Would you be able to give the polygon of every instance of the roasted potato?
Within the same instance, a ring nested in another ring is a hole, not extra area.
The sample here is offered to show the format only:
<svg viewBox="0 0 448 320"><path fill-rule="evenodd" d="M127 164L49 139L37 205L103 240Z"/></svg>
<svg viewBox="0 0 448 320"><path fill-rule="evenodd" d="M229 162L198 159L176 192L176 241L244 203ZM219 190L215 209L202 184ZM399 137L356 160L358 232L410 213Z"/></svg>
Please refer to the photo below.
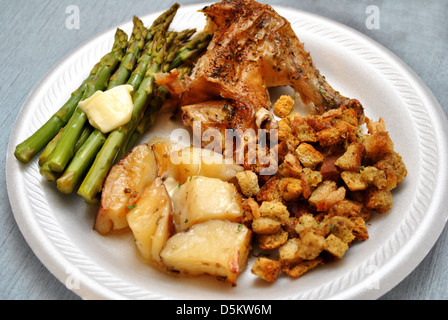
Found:
<svg viewBox="0 0 448 320"><path fill-rule="evenodd" d="M162 261L170 271L177 273L184 276L197 276L205 274L215 276L219 279L229 282L233 285L236 285L237 278L241 271L246 267L251 241L251 232L244 224L221 220L209 220L193 225L192 227L182 232L176 234L167 241L160 254Z"/></svg>
<svg viewBox="0 0 448 320"><path fill-rule="evenodd" d="M148 186L135 203L127 215L127 219L129 226L133 233L135 246L138 254L142 261L146 263L163 269L163 265L160 259L160 252L168 239L173 234L173 229L172 216L173 212L170 198L161 178L157 178L150 186Z"/></svg>
<svg viewBox="0 0 448 320"><path fill-rule="evenodd" d="M150 185L156 177L157 173L157 167L156 160L150 146L146 144L142 144L135 147L123 158L115 165L111 169L104 183L101 196L100 206L94 224L94 230L104 235L112 231L120 230L128 226L126 216L128 209L146 187Z"/></svg>
<svg viewBox="0 0 448 320"><path fill-rule="evenodd" d="M243 216L243 210L241 197L234 185L228 182L215 178L211 178L200 176L195 176L189 178L183 185L179 184L177 190L172 191L172 198L174 210L174 220L176 231L181 231L195 224L206 220L213 219L230 220L228 221L240 222Z"/></svg>

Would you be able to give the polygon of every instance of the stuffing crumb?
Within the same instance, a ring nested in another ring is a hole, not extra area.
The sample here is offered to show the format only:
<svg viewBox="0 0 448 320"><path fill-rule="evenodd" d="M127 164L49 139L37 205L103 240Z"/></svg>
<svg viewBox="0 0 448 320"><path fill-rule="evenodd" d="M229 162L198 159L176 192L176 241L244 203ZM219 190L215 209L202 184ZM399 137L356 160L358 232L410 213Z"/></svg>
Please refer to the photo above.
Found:
<svg viewBox="0 0 448 320"><path fill-rule="evenodd" d="M378 188L378 189L382 189L386 188L387 184L387 182L386 175L384 171L372 166L369 166L362 168L360 172L362 178L368 185L372 185Z"/></svg>
<svg viewBox="0 0 448 320"><path fill-rule="evenodd" d="M287 95L282 95L276 102L274 105L273 110L274 115L279 116L277 117L283 118L289 115L294 106L294 102L293 98Z"/></svg>
<svg viewBox="0 0 448 320"><path fill-rule="evenodd" d="M258 179L257 175L253 172L249 170L245 170L245 171L238 172L236 175L237 180L242 192L246 197L250 197L254 196L259 192L260 188L259 189Z"/></svg>
<svg viewBox="0 0 448 320"><path fill-rule="evenodd" d="M279 248L279 259L283 266L284 265L293 265L297 263L302 261L298 254L300 243L300 239L298 238L291 238L284 244Z"/></svg>
<svg viewBox="0 0 448 320"><path fill-rule="evenodd" d="M341 157L336 160L335 165L343 170L350 171L358 170L361 165L365 152L364 144L357 142L349 145L345 153Z"/></svg>
<svg viewBox="0 0 448 320"><path fill-rule="evenodd" d="M296 178L300 179L301 177L302 169L303 169L299 161L296 156L292 153L287 153L284 157L283 163L280 165L277 171L280 176Z"/></svg>
<svg viewBox="0 0 448 320"><path fill-rule="evenodd" d="M313 260L306 260L292 266L284 266L281 271L296 279L300 277L308 271L318 266L319 265L324 263L323 258L319 257Z"/></svg>
<svg viewBox="0 0 448 320"><path fill-rule="evenodd" d="M265 257L259 257L255 262L252 268L252 273L258 276L268 282L271 283L275 282L281 271L281 263L278 261L273 260Z"/></svg>
<svg viewBox="0 0 448 320"><path fill-rule="evenodd" d="M325 239L326 245L325 250L338 258L342 258L347 250L348 250L348 244L343 241L339 238L332 234L331 234Z"/></svg>
<svg viewBox="0 0 448 320"><path fill-rule="evenodd" d="M303 166L309 168L313 169L319 164L324 161L324 156L310 144L303 142L297 147L296 152L296 154L299 160Z"/></svg>
<svg viewBox="0 0 448 320"><path fill-rule="evenodd" d="M368 183L362 178L362 174L358 172L350 171L345 171L341 173L341 177L344 182L350 191L357 191L366 190L368 186Z"/></svg>
<svg viewBox="0 0 448 320"><path fill-rule="evenodd" d="M257 234L257 238L258 242L260 248L266 250L270 250L278 248L288 241L288 234L284 229L280 229L278 232L271 234Z"/></svg>
<svg viewBox="0 0 448 320"><path fill-rule="evenodd" d="M277 201L265 201L261 204L260 209L260 213L262 217L268 217L279 221L282 225L286 224L289 220L289 213L286 206L282 203Z"/></svg>
<svg viewBox="0 0 448 320"><path fill-rule="evenodd" d="M318 223L315 219L312 214L303 214L298 220L298 222L295 227L295 229L296 233L300 235L303 232L307 229L312 228L316 228L318 227Z"/></svg>
<svg viewBox="0 0 448 320"><path fill-rule="evenodd" d="M252 225L252 230L254 233L261 234L273 234L278 232L281 228L281 223L278 221L274 219L266 217L261 217L253 220Z"/></svg>
<svg viewBox="0 0 448 320"><path fill-rule="evenodd" d="M279 188L281 193L284 200L289 201L295 200L299 198L302 193L302 183L300 179L292 178L282 178L279 183Z"/></svg>
<svg viewBox="0 0 448 320"><path fill-rule="evenodd" d="M378 213L383 213L390 210L393 205L393 197L390 191L386 190L377 189L376 187L372 187L367 190L365 197L365 206L369 209L377 212Z"/></svg>

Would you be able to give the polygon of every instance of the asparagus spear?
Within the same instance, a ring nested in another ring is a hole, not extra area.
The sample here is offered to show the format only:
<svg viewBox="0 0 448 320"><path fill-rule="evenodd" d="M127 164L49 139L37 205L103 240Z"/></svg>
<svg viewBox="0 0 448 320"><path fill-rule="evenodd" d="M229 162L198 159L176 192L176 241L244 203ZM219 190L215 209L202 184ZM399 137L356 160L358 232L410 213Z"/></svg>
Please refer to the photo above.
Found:
<svg viewBox="0 0 448 320"><path fill-rule="evenodd" d="M202 52L203 49L206 48L212 36L208 31L202 31L193 37L193 39L183 46L177 53L170 65L169 69L173 69L180 66L189 60L193 59Z"/></svg>
<svg viewBox="0 0 448 320"><path fill-rule="evenodd" d="M178 3L174 3L171 7L154 20L152 25L151 26L148 31L147 40L147 41L151 41L154 37L157 32L159 28L164 28L164 26L168 21L169 25L177 12L180 6Z"/></svg>
<svg viewBox="0 0 448 320"><path fill-rule="evenodd" d="M74 112L64 129L60 140L47 161L41 169L41 174L44 167L57 172L62 172L73 155L75 146L80 136L87 118L86 114L79 108L77 106ZM115 42L111 51L98 71L94 78L89 81L81 100L87 99L97 91L105 88L114 70L122 58L128 43L126 33L119 29L118 28L115 37Z"/></svg>
<svg viewBox="0 0 448 320"><path fill-rule="evenodd" d="M125 83L128 79L134 68L137 60L145 44L145 40L148 30L144 26L142 21L138 17L134 16L133 20L134 26L133 31L131 37L129 41L129 46L116 72L112 76L108 85L107 89L110 89L121 84Z"/></svg>
<svg viewBox="0 0 448 320"><path fill-rule="evenodd" d="M43 151L39 157L38 165L43 166L46 161L47 161L49 156L56 146L59 141L62 134L62 132L63 128L61 128L54 138L49 142L48 143Z"/></svg>
<svg viewBox="0 0 448 320"><path fill-rule="evenodd" d="M93 164L82 183L77 193L82 196L86 202L90 203L95 201L97 195L101 190L103 182L113 162L121 147L130 133L132 133L142 117L145 110L154 92L155 86L154 74L160 72L165 54L164 39L168 25L166 29L158 30L154 36L151 51L151 61L145 74L145 77L137 90L133 96L133 111L131 119L127 124L120 127L110 133L100 151L97 155Z"/></svg>
<svg viewBox="0 0 448 320"><path fill-rule="evenodd" d="M136 91L141 83L144 77L149 63L151 59L152 41L156 32L166 28L170 25L176 14L179 6L176 2L166 11L159 16L148 29L146 37L146 43L144 51L138 60L137 65L126 84L132 85L134 87L134 91Z"/></svg>
<svg viewBox="0 0 448 320"><path fill-rule="evenodd" d="M177 7L174 6L160 16L164 19L157 19L160 25L153 24L150 29L142 31L140 22L134 23L135 27L133 31L133 36L130 47L131 48L135 45L138 50L129 49L120 66L113 77L113 83L109 85L108 90L111 86L115 86L123 83L127 80L127 84L131 84L134 88L134 92L138 89L142 81L148 65L151 59L152 41L149 41L144 44L145 36L150 33L150 30L157 30L167 29L174 17L176 10L172 9ZM96 155L106 140L106 136L98 130L94 130L91 137L87 142L85 147L77 152L61 177L57 181L57 186L60 191L64 193L71 193L82 178L89 166L94 160ZM137 66L133 72L132 69L137 61ZM143 50L138 60L137 55ZM126 69L127 76L124 75ZM120 76L114 76L120 74Z"/></svg>
<svg viewBox="0 0 448 320"><path fill-rule="evenodd" d="M76 143L74 151L76 155L76 153L84 144L87 140L90 135L93 131L93 127L89 125L85 125L80 137Z"/></svg>
<svg viewBox="0 0 448 320"><path fill-rule="evenodd" d="M104 143L107 137L98 130L94 130L89 136L87 140L81 147L77 153L77 157L74 157L69 166L62 176L57 179L57 189L63 193L68 194L72 192L75 186L75 182L80 180L82 175L91 163L90 159L93 160L95 156L101 148ZM72 168L77 168L77 170L73 170Z"/></svg>
<svg viewBox="0 0 448 320"><path fill-rule="evenodd" d="M51 153L54 149L59 141L62 134L63 127L58 133L47 145L39 157L39 165L42 166L44 165ZM92 131L92 127L90 126L85 126L78 141L77 142L75 148L75 152L78 150L87 139L89 135L90 135Z"/></svg>
<svg viewBox="0 0 448 320"><path fill-rule="evenodd" d="M168 72L170 69L170 65L176 56L179 50L184 44L186 41L190 39L192 35L196 33L196 29L185 29L185 30L178 32L171 32L172 39L167 45L169 49L165 58L164 64L162 68L163 73L164 72Z"/></svg>

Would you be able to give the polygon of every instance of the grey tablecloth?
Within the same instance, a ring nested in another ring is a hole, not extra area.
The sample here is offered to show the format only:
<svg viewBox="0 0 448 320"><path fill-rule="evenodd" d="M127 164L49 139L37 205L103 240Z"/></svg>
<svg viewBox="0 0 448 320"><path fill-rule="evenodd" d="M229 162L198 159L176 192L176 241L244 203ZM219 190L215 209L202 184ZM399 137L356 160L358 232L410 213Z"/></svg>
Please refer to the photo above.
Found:
<svg viewBox="0 0 448 320"><path fill-rule="evenodd" d="M0 144L3 154L0 160L0 202L3 208L0 217L0 299L80 299L50 273L36 257L27 244L16 225L7 195L5 176L5 154L11 130L18 113L27 96L52 66L72 50L99 33L131 19L134 14L140 16L166 9L174 1L146 0L99 0L95 1L77 0L0 0L0 55L1 59L0 86ZM398 56L416 72L430 88L448 115L448 98L446 94L448 87L448 0L361 0L272 0L262 2L296 8L318 14L342 23L365 34L380 43ZM437 243L417 268L397 286L380 299L448 299L448 254L448 231L446 227ZM79 9L79 24L67 19L72 12L69 6L75 4ZM367 20L373 12L365 11L369 5L375 5L379 10L379 20ZM181 5L202 2L191 0L178 0Z"/></svg>

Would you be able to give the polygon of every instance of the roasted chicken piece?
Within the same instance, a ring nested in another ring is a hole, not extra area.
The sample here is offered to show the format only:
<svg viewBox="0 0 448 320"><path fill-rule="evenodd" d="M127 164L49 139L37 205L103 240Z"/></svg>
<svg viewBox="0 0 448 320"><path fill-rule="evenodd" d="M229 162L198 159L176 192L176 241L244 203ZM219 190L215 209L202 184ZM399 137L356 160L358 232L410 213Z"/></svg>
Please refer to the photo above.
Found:
<svg viewBox="0 0 448 320"><path fill-rule="evenodd" d="M191 104L196 106L223 98L231 107L228 112L232 112L232 122L225 122L230 128L237 129L257 128L255 121L260 110L270 110L271 106L268 87L291 85L305 104L313 103L319 113L343 105L355 109L359 116L362 114L362 107L359 101L345 97L331 87L315 66L311 57L297 37L288 21L275 12L271 6L250 0L225 0L201 9L207 18L207 28L214 36L205 53L198 61L189 79L184 83L185 89L181 97L184 124L191 122ZM212 104L216 108L216 101Z"/></svg>

